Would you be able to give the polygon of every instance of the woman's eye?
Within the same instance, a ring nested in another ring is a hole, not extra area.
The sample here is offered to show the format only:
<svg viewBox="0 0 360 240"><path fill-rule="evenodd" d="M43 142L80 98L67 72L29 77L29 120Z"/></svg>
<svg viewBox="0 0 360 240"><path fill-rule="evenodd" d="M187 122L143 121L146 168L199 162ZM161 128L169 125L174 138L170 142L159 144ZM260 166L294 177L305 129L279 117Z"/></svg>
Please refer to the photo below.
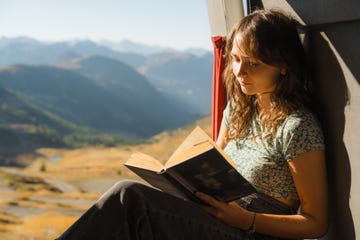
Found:
<svg viewBox="0 0 360 240"><path fill-rule="evenodd" d="M248 66L253 67L259 66L258 65L258 63L250 61L248 62Z"/></svg>

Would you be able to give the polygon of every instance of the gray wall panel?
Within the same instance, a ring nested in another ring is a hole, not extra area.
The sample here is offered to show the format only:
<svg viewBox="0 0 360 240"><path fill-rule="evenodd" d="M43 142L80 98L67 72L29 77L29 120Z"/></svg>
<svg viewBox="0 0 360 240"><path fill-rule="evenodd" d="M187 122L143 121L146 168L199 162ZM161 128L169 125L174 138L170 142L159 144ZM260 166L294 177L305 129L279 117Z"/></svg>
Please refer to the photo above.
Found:
<svg viewBox="0 0 360 240"><path fill-rule="evenodd" d="M294 13L301 15L301 19L308 25L327 24L325 23L335 22L352 21L360 18L359 0L263 0L263 4L265 8L279 8L283 9L287 11L293 9Z"/></svg>
<svg viewBox="0 0 360 240"><path fill-rule="evenodd" d="M327 148L326 153L327 159L330 207L330 224L329 233L322 239L342 239L353 240L360 235L360 174L356 174L360 171L360 69L360 1L310 0L302 1L290 0L286 1L274 0L266 0L262 2L265 8L275 7L283 9L291 13L306 25L304 45L310 60L312 70L313 88L318 104L318 113L321 119L324 129Z"/></svg>

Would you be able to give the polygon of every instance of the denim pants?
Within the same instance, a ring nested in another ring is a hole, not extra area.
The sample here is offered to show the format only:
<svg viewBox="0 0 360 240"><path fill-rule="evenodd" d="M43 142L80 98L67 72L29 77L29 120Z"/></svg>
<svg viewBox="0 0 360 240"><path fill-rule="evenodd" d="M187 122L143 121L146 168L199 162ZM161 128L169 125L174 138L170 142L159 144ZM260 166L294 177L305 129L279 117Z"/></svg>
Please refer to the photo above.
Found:
<svg viewBox="0 0 360 240"><path fill-rule="evenodd" d="M112 187L67 230L57 239L62 240L144 240L205 240L212 239L216 240L265 239L279 239L279 238L258 234L251 235L242 230L228 226L205 212L193 204L167 194L148 186L135 181L127 180L119 182ZM294 212L285 205L271 198L261 194L254 194L237 201L243 207L251 211L281 214L293 214Z"/></svg>

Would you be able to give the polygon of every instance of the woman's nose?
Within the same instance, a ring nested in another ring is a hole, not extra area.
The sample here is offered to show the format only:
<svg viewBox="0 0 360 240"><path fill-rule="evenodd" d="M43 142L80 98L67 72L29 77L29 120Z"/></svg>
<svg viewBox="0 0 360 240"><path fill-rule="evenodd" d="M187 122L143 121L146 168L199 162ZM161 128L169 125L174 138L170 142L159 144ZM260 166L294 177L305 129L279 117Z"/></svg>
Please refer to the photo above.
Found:
<svg viewBox="0 0 360 240"><path fill-rule="evenodd" d="M239 61L235 67L234 72L237 77L245 75L246 73L245 65L243 61Z"/></svg>

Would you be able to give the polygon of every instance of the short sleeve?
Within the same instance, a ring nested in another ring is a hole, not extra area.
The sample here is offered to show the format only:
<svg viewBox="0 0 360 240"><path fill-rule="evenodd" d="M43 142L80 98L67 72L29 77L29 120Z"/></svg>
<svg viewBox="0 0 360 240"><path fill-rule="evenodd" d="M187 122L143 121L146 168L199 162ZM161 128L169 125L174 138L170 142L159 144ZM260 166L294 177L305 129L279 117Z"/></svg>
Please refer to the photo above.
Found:
<svg viewBox="0 0 360 240"><path fill-rule="evenodd" d="M228 102L225 109L224 108L223 115L223 121L227 129L229 129L229 125L230 111L230 106L229 102Z"/></svg>
<svg viewBox="0 0 360 240"><path fill-rule="evenodd" d="M283 144L283 154L286 160L286 161L290 161L304 153L315 150L322 150L325 148L323 134L320 125L314 116L310 113L306 113L290 117L285 123L283 130L283 138L282 136Z"/></svg>

